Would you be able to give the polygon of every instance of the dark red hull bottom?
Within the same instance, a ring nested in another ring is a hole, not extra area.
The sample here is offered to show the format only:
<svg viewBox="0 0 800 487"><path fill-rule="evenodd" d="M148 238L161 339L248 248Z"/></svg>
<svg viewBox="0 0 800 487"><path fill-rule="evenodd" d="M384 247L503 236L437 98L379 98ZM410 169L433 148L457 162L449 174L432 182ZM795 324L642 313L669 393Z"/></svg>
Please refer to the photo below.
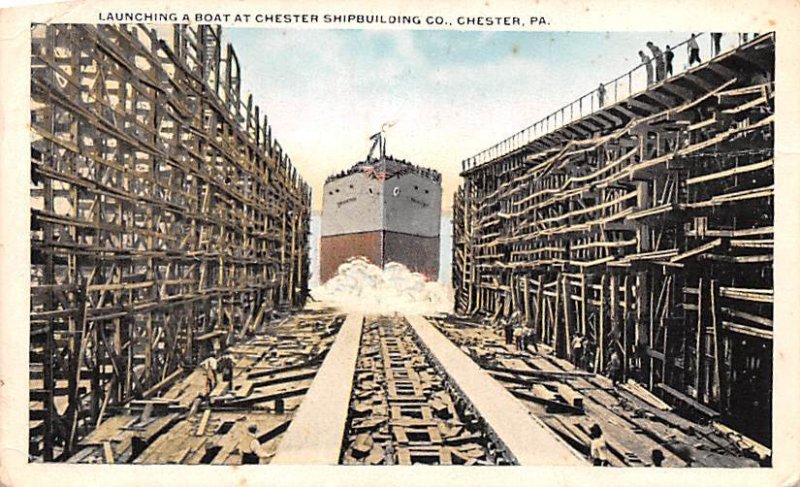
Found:
<svg viewBox="0 0 800 487"><path fill-rule="evenodd" d="M439 237L425 237L385 231L375 231L360 233L321 237L320 250L320 279L322 284L336 275L338 267L352 257L361 256L365 257L372 263L382 267L385 263L396 262L403 264L411 270L423 274L430 280L438 280L439 258Z"/></svg>

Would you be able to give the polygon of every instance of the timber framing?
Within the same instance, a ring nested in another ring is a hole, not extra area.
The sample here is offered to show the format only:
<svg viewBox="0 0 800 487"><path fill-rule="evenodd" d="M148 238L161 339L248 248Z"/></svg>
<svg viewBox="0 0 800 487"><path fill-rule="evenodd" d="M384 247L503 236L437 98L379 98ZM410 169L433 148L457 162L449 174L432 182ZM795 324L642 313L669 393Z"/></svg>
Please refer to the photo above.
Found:
<svg viewBox="0 0 800 487"><path fill-rule="evenodd" d="M774 34L767 34L557 130L557 136L545 136L511 153L464 169L463 183L454 197L453 282L458 313L496 318L519 311L539 342L548 343L560 357L571 357L570 341L577 333L589 338L595 352L589 368L603 372L614 348L621 354L624 372L688 414L709 419L717 417L766 444L771 444L773 201Z"/></svg>
<svg viewBox="0 0 800 487"><path fill-rule="evenodd" d="M307 293L310 190L273 136L266 114L241 94L241 67L232 46L223 46L221 28L212 26L80 25L32 25L31 86L31 171L30 456L48 461L70 457L77 443L115 406L154 396L213 351L225 347L258 329L277 310L303 306Z"/></svg>

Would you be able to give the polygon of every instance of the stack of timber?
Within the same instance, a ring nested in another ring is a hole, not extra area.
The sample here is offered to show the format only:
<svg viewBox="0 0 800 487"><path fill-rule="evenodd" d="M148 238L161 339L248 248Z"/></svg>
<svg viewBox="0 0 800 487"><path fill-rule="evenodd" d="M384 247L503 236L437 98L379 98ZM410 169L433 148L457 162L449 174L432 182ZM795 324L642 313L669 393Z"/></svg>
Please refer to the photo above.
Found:
<svg viewBox="0 0 800 487"><path fill-rule="evenodd" d="M78 451L67 461L75 463L196 464L241 464L242 447L249 445L248 426L257 425L259 441L268 454L274 454L295 413L334 341L344 317L327 311L309 311L270 324L250 338L224 351L233 358L232 381L227 383L219 373L216 386L206 398L206 371L200 367L194 369L164 391L160 396L144 400L135 400L113 412L118 413L107 418L93 431L77 444ZM262 461L267 464L271 456Z"/></svg>
<svg viewBox="0 0 800 487"><path fill-rule="evenodd" d="M307 292L310 187L302 180L272 133L265 114L240 92L241 68L233 47L222 45L221 30L207 25L32 25L31 80L31 173L30 452L33 460L62 460L72 455L76 443L101 422L109 408L154 395L182 367L192 367L208 355L214 341L225 347L256 329L276 310L303 306Z"/></svg>
<svg viewBox="0 0 800 487"><path fill-rule="evenodd" d="M421 464L444 465L489 465L510 463L485 430L483 422L469 403L448 381L446 373L438 369L419 344L416 335L404 317L369 317L363 330L341 463L365 465L408 465Z"/></svg>
<svg viewBox="0 0 800 487"><path fill-rule="evenodd" d="M456 290L456 311L464 315L508 316L517 310L538 341L553 347L558 357L570 357L570 343L576 334L587 337L598 351L592 370L604 371L613 349L621 355L624 376L635 379L681 412L696 419L719 420L769 446L771 442L773 239L774 34L764 34L745 44L543 136L512 152L466 169L454 202L453 284Z"/></svg>
<svg viewBox="0 0 800 487"><path fill-rule="evenodd" d="M545 351L546 346L532 347L519 351L504 342L499 330L488 324L476 322L465 328L463 319L439 318L431 321L439 330L526 405L531 412L578 451L588 456L590 444L590 428L595 424L599 425L609 446L611 464L615 466L652 466L651 455L653 450L660 449L664 455L664 467L756 467L770 462L770 450L718 424L702 424L685 419L674 412L671 407L643 388L631 381L614 387L607 378L582 369Z"/></svg>

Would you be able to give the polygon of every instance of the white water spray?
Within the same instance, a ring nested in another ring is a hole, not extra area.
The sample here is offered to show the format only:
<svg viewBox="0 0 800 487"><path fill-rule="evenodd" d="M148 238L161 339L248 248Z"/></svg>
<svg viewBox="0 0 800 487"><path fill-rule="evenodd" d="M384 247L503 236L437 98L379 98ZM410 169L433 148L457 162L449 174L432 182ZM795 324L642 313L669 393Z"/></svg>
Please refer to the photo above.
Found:
<svg viewBox="0 0 800 487"><path fill-rule="evenodd" d="M339 266L337 274L323 285L314 289L311 295L316 299L337 307L347 312L356 312L370 314L382 314L395 312L413 314L431 314L453 311L452 289L439 282L426 280L422 274L412 272L402 264L391 262L382 269L362 258L354 258Z"/></svg>

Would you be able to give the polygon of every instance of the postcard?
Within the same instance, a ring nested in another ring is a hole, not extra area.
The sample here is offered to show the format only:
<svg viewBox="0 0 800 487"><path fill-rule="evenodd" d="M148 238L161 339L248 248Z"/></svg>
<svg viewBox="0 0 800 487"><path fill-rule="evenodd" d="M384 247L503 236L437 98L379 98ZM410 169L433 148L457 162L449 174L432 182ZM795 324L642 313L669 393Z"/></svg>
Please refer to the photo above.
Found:
<svg viewBox="0 0 800 487"><path fill-rule="evenodd" d="M590 485L597 482L638 485L798 485L798 337L794 321L798 181L797 104L796 4L778 1L755 5L742 2L442 2L129 2L107 1L14 6L0 11L2 173L0 177L0 335L0 483L6 486L64 483L215 485Z"/></svg>

